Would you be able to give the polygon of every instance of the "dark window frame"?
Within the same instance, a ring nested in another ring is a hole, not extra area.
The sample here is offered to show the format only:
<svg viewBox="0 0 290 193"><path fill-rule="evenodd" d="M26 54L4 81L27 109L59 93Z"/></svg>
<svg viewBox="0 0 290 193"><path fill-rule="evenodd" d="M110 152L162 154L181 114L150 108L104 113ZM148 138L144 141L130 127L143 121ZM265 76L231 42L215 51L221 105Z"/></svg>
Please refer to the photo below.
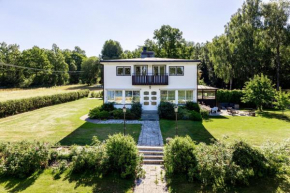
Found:
<svg viewBox="0 0 290 193"><path fill-rule="evenodd" d="M132 75L131 66L116 66L116 76L131 76ZM125 72L125 68L130 68L130 75L126 75ZM123 74L121 75L118 74L118 68L123 68Z"/></svg>
<svg viewBox="0 0 290 193"><path fill-rule="evenodd" d="M139 65L134 65L134 75L140 76L147 76L149 74L148 71L148 65L141 65L137 64ZM138 67L139 66L146 66L146 74L144 75L141 73L142 74L137 74L136 71L136 67Z"/></svg>
<svg viewBox="0 0 290 193"><path fill-rule="evenodd" d="M169 76L184 76L184 68L185 70L184 66L169 66ZM179 74L181 75L177 74L177 67L182 67L183 69L183 74ZM170 74L170 68L173 68L171 67L175 68L175 72L174 75Z"/></svg>
<svg viewBox="0 0 290 193"><path fill-rule="evenodd" d="M158 66L156 67L160 66L164 66L165 67L165 71L164 74L159 74L158 72L158 75L166 75L167 70L166 67L168 67L164 64L165 65L158 65L154 64L156 65L152 65L152 75L154 75L154 67Z"/></svg>

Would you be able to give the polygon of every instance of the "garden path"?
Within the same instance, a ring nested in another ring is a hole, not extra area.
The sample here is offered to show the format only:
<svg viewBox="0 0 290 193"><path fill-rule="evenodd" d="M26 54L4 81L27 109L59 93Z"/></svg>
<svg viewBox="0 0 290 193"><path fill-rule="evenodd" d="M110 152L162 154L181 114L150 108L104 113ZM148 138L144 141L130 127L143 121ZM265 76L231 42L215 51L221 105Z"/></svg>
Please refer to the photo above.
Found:
<svg viewBox="0 0 290 193"><path fill-rule="evenodd" d="M139 138L138 142L138 146L163 146L163 139L161 133L160 127L159 125L159 121L143 121L142 128Z"/></svg>

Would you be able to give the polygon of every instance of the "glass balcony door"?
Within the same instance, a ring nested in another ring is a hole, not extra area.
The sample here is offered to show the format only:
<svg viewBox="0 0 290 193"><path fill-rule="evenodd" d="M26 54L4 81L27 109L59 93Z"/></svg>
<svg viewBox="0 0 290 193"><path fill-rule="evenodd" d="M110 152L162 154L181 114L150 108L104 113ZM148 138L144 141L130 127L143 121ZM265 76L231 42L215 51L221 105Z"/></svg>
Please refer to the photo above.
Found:
<svg viewBox="0 0 290 193"><path fill-rule="evenodd" d="M166 71L166 66L164 65L157 65L159 66L155 65L153 67L153 75L156 75L154 76L159 75L165 75Z"/></svg>

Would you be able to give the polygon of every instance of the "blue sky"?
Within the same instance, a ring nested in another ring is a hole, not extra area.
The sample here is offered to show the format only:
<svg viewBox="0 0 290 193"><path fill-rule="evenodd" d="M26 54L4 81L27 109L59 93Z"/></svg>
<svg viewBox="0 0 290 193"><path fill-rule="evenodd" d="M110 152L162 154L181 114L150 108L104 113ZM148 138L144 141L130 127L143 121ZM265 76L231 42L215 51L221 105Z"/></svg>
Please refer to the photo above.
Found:
<svg viewBox="0 0 290 193"><path fill-rule="evenodd" d="M35 45L44 48L50 49L54 42L62 49L73 49L76 45L85 50L88 56L99 55L105 40L112 39L120 42L124 50L132 50L143 44L146 39L152 39L154 30L160 28L164 23L180 29L183 33L183 37L188 41L201 42L210 41L214 36L219 35L224 32L224 26L229 20L232 14L235 13L241 6L244 0L113 0L29 0L0 0L0 42L4 41L9 44L15 43L20 45L21 50L30 48Z"/></svg>

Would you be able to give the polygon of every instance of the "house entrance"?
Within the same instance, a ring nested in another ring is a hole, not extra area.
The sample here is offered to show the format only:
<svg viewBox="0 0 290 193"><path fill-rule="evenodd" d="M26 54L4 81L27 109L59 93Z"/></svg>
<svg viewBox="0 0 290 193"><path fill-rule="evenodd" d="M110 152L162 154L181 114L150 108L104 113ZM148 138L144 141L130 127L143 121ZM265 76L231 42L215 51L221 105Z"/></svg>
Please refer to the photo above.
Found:
<svg viewBox="0 0 290 193"><path fill-rule="evenodd" d="M151 90L149 91L143 91L143 110L157 110L158 104L158 91Z"/></svg>

